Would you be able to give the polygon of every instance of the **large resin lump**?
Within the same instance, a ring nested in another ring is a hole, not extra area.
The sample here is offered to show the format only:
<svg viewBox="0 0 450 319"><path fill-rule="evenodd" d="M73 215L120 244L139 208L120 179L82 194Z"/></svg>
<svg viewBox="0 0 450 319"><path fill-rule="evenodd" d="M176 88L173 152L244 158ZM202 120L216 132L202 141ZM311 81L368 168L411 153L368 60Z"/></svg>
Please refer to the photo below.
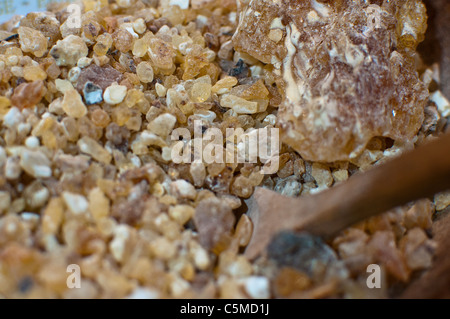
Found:
<svg viewBox="0 0 450 319"><path fill-rule="evenodd" d="M284 101L279 109L278 124L281 129L282 139L308 160L331 162L350 159L361 153L370 139L376 136L383 136L401 140L411 139L417 132L423 120L423 110L429 93L420 81L416 72L414 55L416 46L423 39L426 28L426 9L420 0L363 1L347 0L326 1L306 0L252 0L247 4L240 2L239 25L233 39L236 49L247 53L263 62L272 64L284 81Z"/></svg>

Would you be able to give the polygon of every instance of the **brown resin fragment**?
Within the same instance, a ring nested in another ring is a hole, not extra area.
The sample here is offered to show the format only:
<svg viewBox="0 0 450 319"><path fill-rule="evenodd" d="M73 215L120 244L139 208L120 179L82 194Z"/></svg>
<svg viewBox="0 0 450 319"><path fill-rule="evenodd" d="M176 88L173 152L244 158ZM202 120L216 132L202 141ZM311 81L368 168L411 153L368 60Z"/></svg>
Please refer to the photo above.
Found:
<svg viewBox="0 0 450 319"><path fill-rule="evenodd" d="M87 82L91 82L95 85L101 88L104 90L108 87L115 82L119 83L123 77L121 73L112 67L108 65L101 67L93 64L83 70L80 75L77 82L76 87L79 92L82 92L86 83Z"/></svg>
<svg viewBox="0 0 450 319"><path fill-rule="evenodd" d="M384 136L401 140L411 139L417 132L423 120L423 112L429 93L418 77L415 69L414 51L418 43L422 41L426 28L426 14L424 4L419 0L401 0L385 2L380 5L359 1L320 2L315 0L275 2L267 0L253 1L240 11L240 23L233 39L236 49L247 53L265 63L272 63L285 83L284 101L280 108L278 122L283 140L301 154L305 159L329 162L354 158L362 152L370 139L375 136ZM277 36L275 42L272 30L281 30Z"/></svg>
<svg viewBox="0 0 450 319"><path fill-rule="evenodd" d="M210 249L214 249L219 244L224 241L225 238L229 236L235 222L235 218L230 207L219 199L212 197L214 198L208 198L200 202L196 209L194 217L194 223L197 229L199 236L199 240L203 247Z"/></svg>
<svg viewBox="0 0 450 319"><path fill-rule="evenodd" d="M45 94L47 90L46 89L43 81L36 81L29 83L23 83L19 85L19 86L15 88L13 96L11 98L12 105L21 108L21 109L25 108L29 108L39 103Z"/></svg>

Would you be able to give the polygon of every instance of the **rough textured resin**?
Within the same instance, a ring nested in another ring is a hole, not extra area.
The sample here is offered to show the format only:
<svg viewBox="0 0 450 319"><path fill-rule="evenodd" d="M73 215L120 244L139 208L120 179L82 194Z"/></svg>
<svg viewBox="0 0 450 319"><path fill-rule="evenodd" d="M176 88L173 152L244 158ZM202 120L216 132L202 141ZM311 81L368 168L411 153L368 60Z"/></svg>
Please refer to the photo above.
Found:
<svg viewBox="0 0 450 319"><path fill-rule="evenodd" d="M291 0L284 1L252 0L246 7L241 2L239 26L233 38L236 49L247 53L265 63L273 64L275 71L284 81L284 100L280 107L278 124L281 129L283 141L291 146L308 160L329 162L348 159L359 155L373 136L384 136L401 140L411 139L417 132L423 121L423 111L429 93L416 74L414 55L417 44L422 41L426 27L426 10L421 0L369 1L337 1Z"/></svg>

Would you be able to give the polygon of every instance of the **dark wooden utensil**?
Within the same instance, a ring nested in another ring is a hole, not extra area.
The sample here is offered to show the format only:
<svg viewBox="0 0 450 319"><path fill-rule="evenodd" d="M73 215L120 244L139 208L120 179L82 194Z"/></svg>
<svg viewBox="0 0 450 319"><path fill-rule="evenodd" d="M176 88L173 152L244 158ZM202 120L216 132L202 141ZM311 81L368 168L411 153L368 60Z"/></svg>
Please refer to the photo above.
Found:
<svg viewBox="0 0 450 319"><path fill-rule="evenodd" d="M263 188L257 188L252 196L247 202L249 209L248 214L253 223L254 230L250 242L245 251L245 255L251 260L260 254L275 234L283 230L305 230L317 235L328 237L357 222L411 201L430 196L450 188L450 132L443 136L364 173L352 176L348 181L317 194L298 198L289 198Z"/></svg>

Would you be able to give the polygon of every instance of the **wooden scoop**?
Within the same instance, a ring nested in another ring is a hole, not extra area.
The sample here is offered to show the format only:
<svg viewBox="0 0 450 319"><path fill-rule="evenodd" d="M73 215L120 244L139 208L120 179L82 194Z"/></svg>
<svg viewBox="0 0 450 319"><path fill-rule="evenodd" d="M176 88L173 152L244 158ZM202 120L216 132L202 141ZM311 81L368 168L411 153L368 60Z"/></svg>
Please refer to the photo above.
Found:
<svg viewBox="0 0 450 319"><path fill-rule="evenodd" d="M272 191L262 188L257 188L251 198L247 199L248 215L253 223L253 232L252 237L245 251L245 255L250 259L257 257L265 248L275 234L283 230L305 230L316 235L328 237L357 222L414 200L427 197L450 188L450 132L441 137L366 172L352 176L348 181L314 195L310 195L299 198L286 197Z"/></svg>

